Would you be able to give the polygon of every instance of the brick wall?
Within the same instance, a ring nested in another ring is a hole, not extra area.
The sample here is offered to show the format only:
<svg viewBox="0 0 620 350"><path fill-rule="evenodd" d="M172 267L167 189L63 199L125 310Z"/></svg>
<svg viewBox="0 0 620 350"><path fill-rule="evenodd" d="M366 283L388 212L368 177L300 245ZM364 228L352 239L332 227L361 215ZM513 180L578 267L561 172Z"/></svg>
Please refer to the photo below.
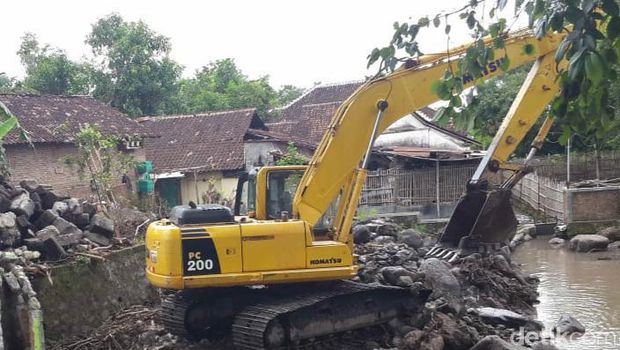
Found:
<svg viewBox="0 0 620 350"><path fill-rule="evenodd" d="M9 160L11 168L11 180L16 183L24 179L32 179L36 180L40 183L51 185L56 191L66 193L76 197L85 198L91 195L90 185L88 180L80 178L76 171L65 165L64 160L67 156L74 156L77 152L76 148L71 144L50 144L36 143L34 151L30 146L21 144L5 146L7 156ZM144 148L130 151L136 161L140 162L145 160L145 155ZM121 178L118 178L115 187L115 192L121 194L126 193L125 185L121 183ZM135 178L131 172L130 175L133 179L133 189L135 192Z"/></svg>
<svg viewBox="0 0 620 350"><path fill-rule="evenodd" d="M603 222L614 221L620 219L620 187L616 187L608 186L609 187L591 188L571 188L564 191L565 222L569 223L576 222Z"/></svg>

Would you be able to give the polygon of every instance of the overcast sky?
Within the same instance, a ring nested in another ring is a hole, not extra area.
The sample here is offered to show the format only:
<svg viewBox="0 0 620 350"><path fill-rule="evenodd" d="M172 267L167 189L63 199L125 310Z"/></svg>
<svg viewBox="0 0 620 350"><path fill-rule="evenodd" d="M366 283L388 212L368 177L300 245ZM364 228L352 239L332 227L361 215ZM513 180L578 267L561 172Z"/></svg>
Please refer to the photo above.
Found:
<svg viewBox="0 0 620 350"><path fill-rule="evenodd" d="M117 12L129 21L144 20L152 29L172 39L172 57L185 67L185 76L190 75L197 69L217 59L232 57L250 79L269 74L272 85L291 84L309 88L316 82L328 83L359 80L370 74L366 69L366 57L373 48L387 43L393 32L392 25L394 21L403 21L452 9L468 0L399 0L365 1L341 0L256 1L248 0L190 1L105 0L101 1L69 0L22 0L5 2L2 7L2 27L0 37L0 72L5 72L10 76L22 77L24 72L16 53L24 32L31 32L37 35L40 42L64 49L71 58L77 60L90 54L84 40L95 20L113 12ZM422 50L427 53L445 49L445 37L442 29L422 36ZM461 43L467 40L464 28L453 28L454 43Z"/></svg>

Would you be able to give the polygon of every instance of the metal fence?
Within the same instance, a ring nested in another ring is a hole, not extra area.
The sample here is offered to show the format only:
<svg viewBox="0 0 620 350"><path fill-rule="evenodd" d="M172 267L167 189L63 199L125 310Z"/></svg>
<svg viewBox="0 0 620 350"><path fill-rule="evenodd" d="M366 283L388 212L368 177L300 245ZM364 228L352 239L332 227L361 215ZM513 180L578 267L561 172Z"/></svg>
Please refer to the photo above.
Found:
<svg viewBox="0 0 620 350"><path fill-rule="evenodd" d="M431 204L454 203L460 198L468 181L474 173L477 164L467 163L456 163L438 162L433 166L410 170L400 169L393 169L370 171L367 177L366 183L361 196L360 206L381 208L385 211L414 211L425 205Z"/></svg>

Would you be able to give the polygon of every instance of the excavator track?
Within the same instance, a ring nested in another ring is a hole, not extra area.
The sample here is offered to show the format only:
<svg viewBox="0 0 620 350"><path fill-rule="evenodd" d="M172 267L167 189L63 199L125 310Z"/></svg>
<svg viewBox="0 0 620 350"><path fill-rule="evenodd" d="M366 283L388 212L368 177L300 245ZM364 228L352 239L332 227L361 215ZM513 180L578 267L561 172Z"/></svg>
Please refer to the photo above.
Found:
<svg viewBox="0 0 620 350"><path fill-rule="evenodd" d="M272 349L308 349L316 347L323 348L343 348L344 344L331 337L335 334L384 323L407 311L423 305L424 301L410 293L408 289L378 285L361 284L348 281L340 281L320 290L309 288L305 291L294 295L269 298L247 307L236 315L232 327L233 343L237 349L257 350Z"/></svg>
<svg viewBox="0 0 620 350"><path fill-rule="evenodd" d="M183 296L183 295L179 293L177 294L171 294L163 298L161 304L161 311L160 318L165 329L173 334L190 338L194 336L189 333L187 327L186 329L185 316L187 311L193 304L192 300Z"/></svg>

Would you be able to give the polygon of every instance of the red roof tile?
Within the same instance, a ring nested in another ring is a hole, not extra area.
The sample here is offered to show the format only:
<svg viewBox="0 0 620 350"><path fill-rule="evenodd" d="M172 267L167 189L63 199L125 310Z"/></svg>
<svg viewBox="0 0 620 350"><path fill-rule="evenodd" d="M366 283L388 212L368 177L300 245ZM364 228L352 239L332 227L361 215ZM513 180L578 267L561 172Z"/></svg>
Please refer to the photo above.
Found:
<svg viewBox="0 0 620 350"><path fill-rule="evenodd" d="M263 125L258 117L255 109L245 109L190 115L186 115L151 117L139 118L146 129L161 137L145 140L145 146L147 159L152 160L156 172L200 170L235 170L244 168L244 149L243 142L244 136L250 127L262 129Z"/></svg>
<svg viewBox="0 0 620 350"><path fill-rule="evenodd" d="M129 136L145 136L149 135L136 121L127 117L122 113L107 105L91 97L82 96L31 95L25 94L0 94L0 100L18 119L23 129L27 131L33 143L73 143L75 133L79 131L80 125L90 124L98 126L100 131L106 135ZM12 144L25 143L25 140L21 139L18 132L14 130L8 134L4 140L4 144Z"/></svg>
<svg viewBox="0 0 620 350"><path fill-rule="evenodd" d="M308 142L314 144L318 144L322 137L338 107L363 83L355 82L336 85L320 86L314 88L304 95L283 109L281 119L276 122L267 124L268 129L275 132L288 135L293 142Z"/></svg>

